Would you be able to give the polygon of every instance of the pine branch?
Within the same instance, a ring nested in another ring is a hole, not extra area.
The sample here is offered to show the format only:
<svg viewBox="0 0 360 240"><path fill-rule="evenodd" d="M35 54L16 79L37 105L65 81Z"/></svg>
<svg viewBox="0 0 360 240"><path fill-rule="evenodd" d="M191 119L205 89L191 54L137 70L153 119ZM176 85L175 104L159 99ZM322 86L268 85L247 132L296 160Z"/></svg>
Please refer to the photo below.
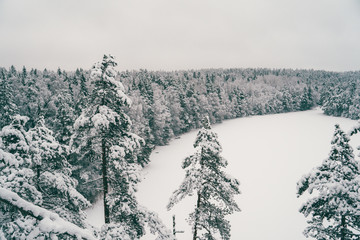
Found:
<svg viewBox="0 0 360 240"><path fill-rule="evenodd" d="M67 221L62 218L57 214L45 209L35 205L23 199L15 193L11 191L4 188L0 187L0 201L12 206L19 210L22 214L31 216L40 221L45 221L46 223L50 222L51 230L47 229L47 232L51 232L63 234L67 234L76 238L80 238L86 240L93 240L97 239L88 231L90 230L83 229L74 224Z"/></svg>

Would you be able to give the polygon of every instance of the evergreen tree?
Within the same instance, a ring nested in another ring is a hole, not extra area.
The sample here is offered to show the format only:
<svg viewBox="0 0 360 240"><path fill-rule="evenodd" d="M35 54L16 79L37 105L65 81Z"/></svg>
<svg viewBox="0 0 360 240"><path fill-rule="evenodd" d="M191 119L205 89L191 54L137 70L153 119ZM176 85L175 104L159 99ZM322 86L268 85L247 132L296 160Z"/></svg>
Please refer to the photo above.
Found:
<svg viewBox="0 0 360 240"><path fill-rule="evenodd" d="M44 119L40 120L37 126L30 131L26 131L24 126L29 118L17 115L13 117L13 122L9 125L4 127L0 133L0 183L1 191L9 191L15 195L9 200L5 197L0 198L1 205L0 206L1 213L0 224L1 224L0 235L6 239L49 239L54 233L58 233L57 237L61 239L73 239L74 235L69 235L68 230L54 229L51 227L45 228L44 225L49 226L43 221L46 216L41 216L40 212L46 212L45 208L59 214L62 218L79 226L85 227L85 217L81 209L89 206L87 200L75 190L76 182L70 177L71 171L66 159L61 156L64 150L55 140L52 135L50 130L44 126ZM35 204L31 208L25 207L23 201ZM59 217L54 215L52 221Z"/></svg>
<svg viewBox="0 0 360 240"><path fill-rule="evenodd" d="M52 131L47 128L43 117L42 116L33 129L30 129L28 133L30 137L30 147L33 154L33 168L36 174L36 183L38 190L43 194L43 201L42 206L59 214L63 218L81 227L85 227L85 215L82 210L90 206L90 203L75 189L78 182L71 177L72 172L71 167L66 158L67 150L64 145L59 144L54 137Z"/></svg>
<svg viewBox="0 0 360 240"><path fill-rule="evenodd" d="M248 108L246 101L247 101L246 98L245 94L244 94L242 89L237 89L239 88L235 89L229 94L230 101L232 101L233 108L234 114L235 112L235 117L241 117L246 116L247 106Z"/></svg>
<svg viewBox="0 0 360 240"><path fill-rule="evenodd" d="M0 121L0 129L5 126L11 123L11 118L15 113L17 109L17 108L13 101L14 101L13 90L10 85L4 69L0 69Z"/></svg>
<svg viewBox="0 0 360 240"><path fill-rule="evenodd" d="M347 114L349 110L349 106L353 105L352 104L352 96L349 95L349 89L348 89L340 84L330 88L330 94L328 98L323 102L322 109L323 110L325 114L335 116L347 116Z"/></svg>
<svg viewBox="0 0 360 240"><path fill-rule="evenodd" d="M31 140L28 133L25 130L25 125L28 120L27 117L16 115L10 125L4 127L0 133L1 169L1 175L0 179L1 186L16 192L19 196L36 204L42 202L41 193L35 188L35 184L33 180L34 174L31 168L32 164L30 144L29 144Z"/></svg>
<svg viewBox="0 0 360 240"><path fill-rule="evenodd" d="M158 145L166 145L173 136L173 132L170 128L171 116L169 109L166 105L166 102L164 96L160 90L160 89L156 88L154 91L154 101L153 106L151 110L152 110L153 117L150 119L153 119L153 124L150 125L154 139L154 143Z"/></svg>
<svg viewBox="0 0 360 240"><path fill-rule="evenodd" d="M284 89L282 93L282 106L283 112L289 112L293 111L291 100L291 95L288 89Z"/></svg>
<svg viewBox="0 0 360 240"><path fill-rule="evenodd" d="M229 221L225 219L225 216L240 210L234 199L234 195L240 193L238 180L229 176L222 170L227 166L227 162L220 154L222 149L217 136L211 129L208 117L202 120L203 127L198 133L194 145L195 153L184 160L182 166L186 171L186 175L184 180L178 189L173 194L168 205L168 209L171 209L174 205L187 196L191 196L195 193L197 198L196 207L193 213L190 214L188 221L193 228L193 240L200 239L206 240L213 239L217 239L216 235L220 234L221 239L230 239L230 225Z"/></svg>
<svg viewBox="0 0 360 240"><path fill-rule="evenodd" d="M313 101L312 91L310 87L306 87L308 88L304 88L304 91L300 98L300 110L307 110L311 109L314 105L314 99Z"/></svg>
<svg viewBox="0 0 360 240"><path fill-rule="evenodd" d="M25 92L21 93L18 93L17 97L17 101L19 104L20 112L21 114L29 117L30 119L29 118L30 125L34 126L35 120L36 119L38 119L40 110L40 100L46 91L38 86L38 80L40 79L40 75L35 77L33 76L28 79L24 88Z"/></svg>
<svg viewBox="0 0 360 240"><path fill-rule="evenodd" d="M142 166L145 166L149 161L149 157L151 153L154 148L153 142L154 142L148 122L144 115L144 107L145 103L142 98L140 94L139 90L133 90L132 95L129 97L132 99L132 103L131 108L127 110L131 119L134 123L132 126L132 131L137 134L142 136L146 142L144 146L142 146L141 151L138 153L137 158L138 163Z"/></svg>
<svg viewBox="0 0 360 240"><path fill-rule="evenodd" d="M189 131L191 129L192 125L190 111L190 107L186 98L184 94L180 92L179 94L180 108L179 118L180 120L183 124L180 125L181 129L180 129L182 133Z"/></svg>
<svg viewBox="0 0 360 240"><path fill-rule="evenodd" d="M125 236L130 239L139 238L145 234L144 225L147 221L153 231L157 231L161 238L165 239L168 235L160 221L149 212L139 206L134 194L136 185L139 180L138 174L139 168L137 164L136 153L143 143L142 139L136 135L130 132L131 122L128 116L124 113L123 108L129 105L131 101L124 93L124 88L121 82L115 79L116 73L114 68L117 64L111 55L104 55L102 62L95 64L91 72L91 77L94 87L89 99L89 104L83 111L80 117L76 120L74 125L75 133L71 144L78 154L78 164L82 172L86 169L88 176L94 177L91 181L99 183L95 186L101 186L104 200L104 206L105 224L102 229L101 238L106 239L114 238L121 239L126 239ZM102 185L98 182L98 178L102 180ZM156 225L152 225L155 221Z"/></svg>
<svg viewBox="0 0 360 240"><path fill-rule="evenodd" d="M27 75L27 71L24 65L22 70L21 77L21 81L22 85L26 86L25 85L26 83L26 79L28 74Z"/></svg>
<svg viewBox="0 0 360 240"><path fill-rule="evenodd" d="M16 69L14 65L11 65L8 72L8 76L9 78L13 77L17 77L18 74Z"/></svg>
<svg viewBox="0 0 360 240"><path fill-rule="evenodd" d="M73 133L73 126L75 119L75 110L72 106L72 98L70 94L66 93L62 93L57 96L54 102L56 107L56 113L55 118L53 124L53 128L56 133L55 137L59 142L59 143L68 145L70 141L70 139Z"/></svg>
<svg viewBox="0 0 360 240"><path fill-rule="evenodd" d="M81 73L80 78L80 84L79 95L77 99L78 99L75 104L75 109L77 114L80 114L82 110L85 106L86 104L86 100L88 95L87 80L84 74L85 73Z"/></svg>
<svg viewBox="0 0 360 240"><path fill-rule="evenodd" d="M0 186L15 193L23 199L38 205L42 203L42 195L35 186L34 176L35 175L31 168L31 164L32 164L29 144L30 139L24 128L24 127L28 119L29 118L17 115L14 118L11 124L3 127L0 133ZM1 231L7 239L26 239L26 237L30 232L34 230L37 221L28 217L12 206L1 202L0 206L1 214L0 223Z"/></svg>
<svg viewBox="0 0 360 240"><path fill-rule="evenodd" d="M335 125L335 132L331 143L332 147L328 158L324 160L322 164L303 177L297 184L297 197L303 195L306 191L314 197L305 202L299 211L309 218L308 222L309 226L305 229L304 233L306 237L312 237L321 240L332 240L339 239L343 240L358 239L360 238L359 232L360 228L359 208L360 200L359 192L360 188L359 178L360 172L359 164L354 158L353 150L349 143L349 137L340 129L339 125Z"/></svg>

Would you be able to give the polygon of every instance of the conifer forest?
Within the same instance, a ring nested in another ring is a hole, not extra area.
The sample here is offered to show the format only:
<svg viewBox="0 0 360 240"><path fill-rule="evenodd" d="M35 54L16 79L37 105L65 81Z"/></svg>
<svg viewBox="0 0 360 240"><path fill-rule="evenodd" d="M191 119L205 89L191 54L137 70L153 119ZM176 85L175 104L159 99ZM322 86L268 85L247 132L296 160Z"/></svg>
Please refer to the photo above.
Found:
<svg viewBox="0 0 360 240"><path fill-rule="evenodd" d="M117 61L112 55L105 55L92 68L73 71L21 68L0 68L0 229L0 239L139 239L149 232L157 239L176 239L175 230L169 229L157 214L139 203L136 196L137 186L142 179L141 170L151 163L149 158L155 147L167 145L172 139L193 130L198 131L192 154L183 160L184 180L169 198L168 210L188 196L195 195L194 209L187 219L192 231L193 239L231 239L231 229L237 227L226 218L243 208L236 201L235 195L241 194L241 179L234 178L227 173L228 162L222 155L222 145L211 125L221 123L225 120L253 116L305 111L318 107L327 115L357 120L360 116L360 71L336 72L313 70L253 68L205 69L181 71L116 71ZM360 131L360 127L355 125L350 133L346 133L336 124L329 157L294 184L298 198L306 192L311 197L304 202L299 211L307 218L307 228L303 230L305 236L321 240L339 239L343 240L360 239L360 162L349 143L350 139ZM103 199L104 224L100 229L88 223L85 211L98 200Z"/></svg>

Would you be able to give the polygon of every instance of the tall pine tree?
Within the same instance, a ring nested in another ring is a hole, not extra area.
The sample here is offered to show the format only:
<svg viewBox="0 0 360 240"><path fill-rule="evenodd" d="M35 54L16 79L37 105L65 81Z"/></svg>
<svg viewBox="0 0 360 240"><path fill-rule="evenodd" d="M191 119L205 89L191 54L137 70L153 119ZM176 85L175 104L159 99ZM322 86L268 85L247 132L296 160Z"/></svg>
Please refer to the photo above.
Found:
<svg viewBox="0 0 360 240"><path fill-rule="evenodd" d="M184 160L182 166L186 171L186 175L184 180L178 189L173 194L168 205L168 209L171 209L174 205L187 196L192 196L195 191L196 197L196 208L190 215L188 221L193 229L193 240L201 239L205 240L216 239L220 233L221 239L227 240L230 239L230 222L224 218L226 216L240 210L234 199L235 195L240 193L239 188L239 181L225 173L223 169L228 165L227 161L220 155L222 148L218 140L217 134L212 131L210 125L209 120L207 117L202 120L203 127L198 133L194 145L195 153Z"/></svg>
<svg viewBox="0 0 360 240"><path fill-rule="evenodd" d="M360 197L359 193L360 187L359 177L360 171L359 164L354 158L353 150L349 143L349 137L340 129L339 125L335 125L335 132L331 143L332 147L328 158L324 160L320 166L315 168L308 174L303 177L297 184L297 197L301 196L306 192L313 196L303 204L300 210L308 219L309 226L305 229L304 233L306 237L312 237L321 240L333 240L337 239L342 240L359 239L360 222L359 213Z"/></svg>
<svg viewBox="0 0 360 240"><path fill-rule="evenodd" d="M13 116L17 110L17 108L13 101L14 101L14 93L12 88L6 75L5 70L0 68L0 120L0 129L5 126L11 123L11 116Z"/></svg>
<svg viewBox="0 0 360 240"><path fill-rule="evenodd" d="M139 206L134 194L136 190L135 186L139 181L139 165L137 164L136 153L143 144L143 140L136 135L130 132L131 122L129 117L124 113L123 108L130 105L130 100L124 93L124 88L121 82L115 79L116 73L114 68L117 64L111 55L104 55L102 62L95 64L91 72L92 83L94 87L89 97L88 105L74 124L75 133L72 139L72 146L78 154L77 158L80 171L87 171L84 176L86 181L90 181L93 186L101 187L104 201L104 208L105 224L102 229L101 236L102 239L132 239L139 238L145 234L144 226L147 222L153 234L157 232L162 240L170 236L156 215Z"/></svg>

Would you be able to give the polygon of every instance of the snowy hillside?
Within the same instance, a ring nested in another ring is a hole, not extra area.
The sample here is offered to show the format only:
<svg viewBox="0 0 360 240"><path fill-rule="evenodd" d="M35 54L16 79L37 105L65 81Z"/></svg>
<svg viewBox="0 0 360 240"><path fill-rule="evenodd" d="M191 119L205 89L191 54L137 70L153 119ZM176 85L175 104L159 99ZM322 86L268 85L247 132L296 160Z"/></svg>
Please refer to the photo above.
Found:
<svg viewBox="0 0 360 240"><path fill-rule="evenodd" d="M213 130L218 133L220 142L223 147L223 156L230 162L226 171L241 181L240 189L242 194L236 198L242 211L233 215L229 218L232 226L232 239L261 240L267 239L286 240L302 240L307 239L301 234L306 225L305 217L297 211L304 199L296 199L296 182L312 168L318 165L328 154L330 150L330 143L334 130L334 124L339 123L342 128L347 131L356 124L356 121L342 118L329 117L322 114L320 110L252 117L230 120L218 125L213 126ZM174 140L167 146L156 148L151 156L151 163L143 170L144 176L143 182L139 185L138 198L141 204L158 213L160 217L168 227L172 229L172 215L176 214L176 229L186 231L177 235L177 239L184 240L191 239L191 230L188 224L184 220L195 204L195 198L188 198L176 205L169 213L165 208L173 191L178 188L184 176L184 172L180 166L183 159L193 152L193 144L197 131L193 131ZM98 204L95 209L89 211L89 221L97 225L101 224L103 217L101 213L102 206ZM356 135L351 142L355 149L360 144L360 138ZM154 239L154 235L148 234L144 239Z"/></svg>

